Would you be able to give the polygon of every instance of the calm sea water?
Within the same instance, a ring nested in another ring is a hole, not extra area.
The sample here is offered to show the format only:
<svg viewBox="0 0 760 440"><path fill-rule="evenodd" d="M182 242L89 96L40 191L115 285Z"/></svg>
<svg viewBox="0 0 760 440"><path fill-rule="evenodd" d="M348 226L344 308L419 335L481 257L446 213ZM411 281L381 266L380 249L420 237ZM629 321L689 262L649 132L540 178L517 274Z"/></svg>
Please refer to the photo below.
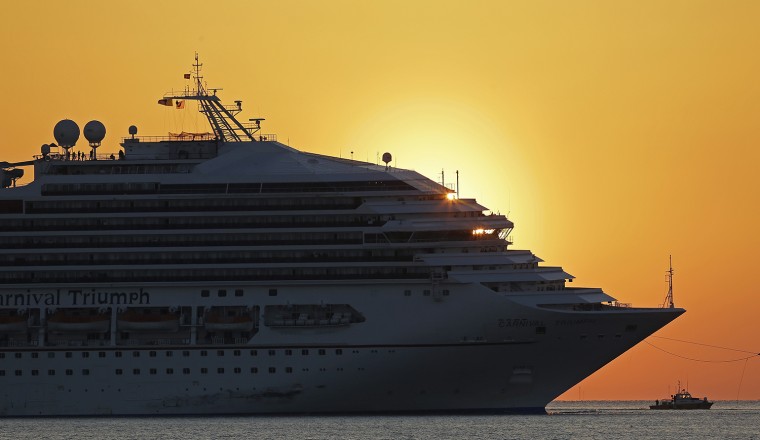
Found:
<svg viewBox="0 0 760 440"><path fill-rule="evenodd" d="M547 407L548 415L428 416L349 416L211 417L99 418L0 419L0 439L147 439L160 438L181 440L202 439L387 439L391 440L422 439L668 439L678 438L731 439L760 439L760 401L718 402L709 410L685 411L652 411L646 406L652 402L636 401L583 401L579 402L553 402Z"/></svg>

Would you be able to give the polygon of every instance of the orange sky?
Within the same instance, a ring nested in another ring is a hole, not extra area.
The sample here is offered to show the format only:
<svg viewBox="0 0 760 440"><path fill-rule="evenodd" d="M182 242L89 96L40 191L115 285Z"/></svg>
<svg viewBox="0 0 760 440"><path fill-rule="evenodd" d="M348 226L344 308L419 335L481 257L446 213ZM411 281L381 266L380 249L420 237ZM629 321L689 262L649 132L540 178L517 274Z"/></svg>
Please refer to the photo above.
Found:
<svg viewBox="0 0 760 440"><path fill-rule="evenodd" d="M397 167L416 169L434 179L444 169L449 183L459 169L461 193L515 220L515 247L531 249L551 265L561 265L577 277L574 285L598 286L622 301L652 307L663 302L668 255L674 255L676 304L689 311L656 335L760 352L760 290L752 280L758 247L760 132L760 1L538 1L277 1L69 1L63 2L3 2L0 49L4 102L2 108L2 161L26 160L52 139L52 128L59 119L70 118L82 125L99 118L109 130L101 152L114 151L132 123L145 135L161 135L170 130L205 130L198 115L157 106L155 101L172 88L181 88L195 52L199 52L210 87L223 87L223 100L243 99L244 117L266 117L265 130L298 149L373 161L386 150L392 153ZM666 395L676 380L689 381L693 393L717 399L760 399L760 356L747 362L711 363L681 360L642 343L564 395L568 399L652 399ZM736 359L744 354L650 338L651 343L680 355L709 360Z"/></svg>

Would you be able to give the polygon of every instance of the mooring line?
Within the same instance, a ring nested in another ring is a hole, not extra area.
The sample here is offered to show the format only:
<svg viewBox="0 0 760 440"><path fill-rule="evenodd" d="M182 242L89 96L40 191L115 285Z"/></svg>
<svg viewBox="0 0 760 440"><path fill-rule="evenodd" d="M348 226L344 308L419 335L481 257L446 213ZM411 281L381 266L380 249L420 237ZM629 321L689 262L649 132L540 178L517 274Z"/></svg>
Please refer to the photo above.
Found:
<svg viewBox="0 0 760 440"><path fill-rule="evenodd" d="M711 363L725 363L736 362L750 359L754 357L760 356L760 354L752 354L751 356L747 356L735 359L725 360L710 360L693 358L676 354L661 348L645 340L643 341L654 348L676 357L693 361ZM752 352L745 351L750 354ZM738 351L743 351L745 350L735 350ZM707 345L705 344L698 344L701 345ZM722 348L721 346L716 348ZM729 350L734 350L732 349L726 349ZM681 342L686 342L685 340Z"/></svg>
<svg viewBox="0 0 760 440"><path fill-rule="evenodd" d="M744 350L725 347L708 344L690 341L688 341L672 338L660 336L651 336L649 337L669 340L679 342L691 344L705 346L720 349L734 351L747 353L751 353L757 356L760 356L760 353L753 351Z"/></svg>

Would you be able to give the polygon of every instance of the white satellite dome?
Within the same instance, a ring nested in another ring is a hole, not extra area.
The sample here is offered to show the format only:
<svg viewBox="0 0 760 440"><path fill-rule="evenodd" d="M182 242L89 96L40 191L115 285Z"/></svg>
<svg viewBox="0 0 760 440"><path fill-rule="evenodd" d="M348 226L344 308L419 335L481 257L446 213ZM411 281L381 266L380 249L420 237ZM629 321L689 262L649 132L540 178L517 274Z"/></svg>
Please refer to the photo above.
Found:
<svg viewBox="0 0 760 440"><path fill-rule="evenodd" d="M85 125L83 132L85 137L90 144L100 144L106 134L106 130L105 126L101 122L96 120L92 120Z"/></svg>
<svg viewBox="0 0 760 440"><path fill-rule="evenodd" d="M58 122L55 126L53 131L54 137L60 146L66 149L73 147L79 138L80 130L78 126L74 121L67 119Z"/></svg>

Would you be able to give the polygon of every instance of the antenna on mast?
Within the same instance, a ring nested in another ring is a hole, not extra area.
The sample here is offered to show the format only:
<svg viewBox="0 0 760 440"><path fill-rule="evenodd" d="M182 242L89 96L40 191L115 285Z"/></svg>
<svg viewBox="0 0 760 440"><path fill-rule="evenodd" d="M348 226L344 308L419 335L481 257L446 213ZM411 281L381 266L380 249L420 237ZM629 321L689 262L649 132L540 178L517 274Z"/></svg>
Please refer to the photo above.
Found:
<svg viewBox="0 0 760 440"><path fill-rule="evenodd" d="M194 58L195 62L192 66L194 69L194 75L196 83L197 91L198 95L203 95L202 77L200 73L200 68L201 70L202 65L199 61L199 56L196 51Z"/></svg>
<svg viewBox="0 0 760 440"><path fill-rule="evenodd" d="M674 271L672 265L672 254L669 257L669 268L666 272L668 281L668 292L662 307L665 308L674 308L673 287L673 277Z"/></svg>
<svg viewBox="0 0 760 440"><path fill-rule="evenodd" d="M158 101L159 104L171 106L175 100L184 102L186 100L197 101L199 105L199 110L207 119L218 141L223 143L232 142L255 141L254 134L260 130L260 122L264 119L253 120L255 124L243 124L234 117L242 111L242 101L235 101L235 105L229 106L223 105L217 93L222 88L207 88L201 73L203 64L199 60L198 54L196 51L192 73L185 73L183 78L188 79L194 75L195 89L191 91L188 86L183 93L176 93L172 92L164 95L164 98ZM176 108L181 108L179 102Z"/></svg>

